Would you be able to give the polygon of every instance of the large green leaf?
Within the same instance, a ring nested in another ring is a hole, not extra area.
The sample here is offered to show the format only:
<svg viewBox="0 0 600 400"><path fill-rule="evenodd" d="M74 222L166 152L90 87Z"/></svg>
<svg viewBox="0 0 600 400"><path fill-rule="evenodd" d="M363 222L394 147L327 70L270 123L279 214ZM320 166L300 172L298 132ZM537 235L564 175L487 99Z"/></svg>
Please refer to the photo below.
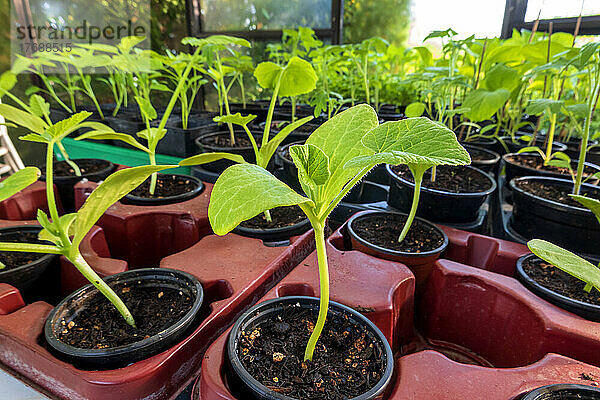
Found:
<svg viewBox="0 0 600 400"><path fill-rule="evenodd" d="M308 116L287 125L283 128L270 140L263 146L259 150L259 160L257 160L257 164L261 165L262 167L266 167L280 144L297 128L314 118L312 116Z"/></svg>
<svg viewBox="0 0 600 400"><path fill-rule="evenodd" d="M17 108L10 105L4 104L0 104L0 113L5 119L13 122L16 124L26 128L33 132L40 134L43 133L46 125L41 118L21 110Z"/></svg>
<svg viewBox="0 0 600 400"><path fill-rule="evenodd" d="M540 115L545 112L548 111L556 114L560 112L565 101L560 100L544 99L531 99L526 108L526 113L533 115Z"/></svg>
<svg viewBox="0 0 600 400"><path fill-rule="evenodd" d="M9 176L0 182L0 201L3 201L37 181L41 173L39 169L35 167L27 167L20 170Z"/></svg>
<svg viewBox="0 0 600 400"><path fill-rule="evenodd" d="M484 87L493 92L498 89L507 89L510 93L520 84L520 75L518 71L503 64L497 64L487 72L483 83Z"/></svg>
<svg viewBox="0 0 600 400"><path fill-rule="evenodd" d="M180 166L189 166L200 165L224 159L230 160L237 163L246 163L246 162L242 155L223 152L213 152L211 153L204 153L200 154L181 160L179 163Z"/></svg>
<svg viewBox="0 0 600 400"><path fill-rule="evenodd" d="M420 117L423 113L425 110L425 104L424 104L420 102L413 102L406 107L404 112L405 116L409 118L414 117Z"/></svg>
<svg viewBox="0 0 600 400"><path fill-rule="evenodd" d="M314 145L323 151L329 158L330 181L326 184L326 198L333 199L352 178L359 172L361 168L348 168L344 165L354 157L365 155L371 155L372 151L362 144L362 139L365 134L379 125L377 114L371 106L364 104L360 104L338 114L317 128L307 139L306 143Z"/></svg>
<svg viewBox="0 0 600 400"><path fill-rule="evenodd" d="M79 124L93 114L87 111L82 111L72 115L66 119L60 121L54 124L47 129L48 134L55 140L61 140L69 134L79 128Z"/></svg>
<svg viewBox="0 0 600 400"><path fill-rule="evenodd" d="M149 149L141 144L132 137L131 135L103 130L92 130L94 131L89 131L75 138L75 140L93 139L94 140L118 140L128 144L138 149L147 153L151 153Z"/></svg>
<svg viewBox="0 0 600 400"><path fill-rule="evenodd" d="M572 195L572 194L568 196L570 196L573 198L585 207L592 211L597 218L600 224L600 200L579 195Z"/></svg>
<svg viewBox="0 0 600 400"><path fill-rule="evenodd" d="M141 184L153 173L170 168L175 168L177 165L168 165L150 166L152 165L122 169L112 174L91 193L77 213L77 217L73 229L74 233L73 244L73 252L78 251L79 245L85 236L106 210L117 201Z"/></svg>
<svg viewBox="0 0 600 400"><path fill-rule="evenodd" d="M289 61L287 65L283 67L271 62L264 62L258 65L255 70L254 74L262 88L274 90L279 80L279 96L287 97L288 96L296 96L311 92L316 87L317 75L310 63L294 55Z"/></svg>
<svg viewBox="0 0 600 400"><path fill-rule="evenodd" d="M204 38L186 37L181 40L182 44L194 46L198 47L202 47L206 45L217 45L221 46L232 45L236 45L245 47L250 48L251 46L249 42L245 39L231 36L223 35L214 35Z"/></svg>
<svg viewBox="0 0 600 400"><path fill-rule="evenodd" d="M381 163L400 164L406 164L410 167L421 165L425 169L435 165L465 165L471 162L469 154L459 143L454 132L444 125L424 117L419 117L396 121L387 122L375 128L365 135L361 143L375 154L356 157L345 165L349 167L365 167Z"/></svg>
<svg viewBox="0 0 600 400"><path fill-rule="evenodd" d="M470 110L463 114L472 121L482 121L491 118L504 104L510 98L510 91L506 89L499 89L492 91L480 88L472 91L466 96L462 106Z"/></svg>
<svg viewBox="0 0 600 400"><path fill-rule="evenodd" d="M219 176L212 190L208 213L209 218L213 231L218 235L224 235L231 231L241 222L249 219L267 210L280 206L289 206L311 202L309 199L300 195L276 178L265 169L253 164L237 164L228 168Z"/></svg>
<svg viewBox="0 0 600 400"><path fill-rule="evenodd" d="M239 113L213 117L213 121L223 123L230 123L242 126L246 125L256 118L256 115L249 115L243 116Z"/></svg>
<svg viewBox="0 0 600 400"><path fill-rule="evenodd" d="M595 287L600 291L600 269L584 259L571 252L544 240L534 239L527 243L530 250L538 257L577 278Z"/></svg>

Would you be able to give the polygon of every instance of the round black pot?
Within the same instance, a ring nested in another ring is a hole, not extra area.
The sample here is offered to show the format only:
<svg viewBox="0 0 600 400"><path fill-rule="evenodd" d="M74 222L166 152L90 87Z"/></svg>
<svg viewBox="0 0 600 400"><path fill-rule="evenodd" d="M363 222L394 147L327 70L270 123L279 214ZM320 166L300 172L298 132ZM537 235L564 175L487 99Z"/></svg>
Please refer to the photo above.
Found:
<svg viewBox="0 0 600 400"><path fill-rule="evenodd" d="M486 173L470 166L464 166L466 168L474 170L486 177L489 181L491 186L488 190L482 192L472 193L454 193L431 189L422 186L421 191L417 215L425 219L436 222L445 223L473 222L477 217L480 208L490 194L496 190L496 181ZM391 170L391 165L386 165L387 171L391 178L390 192L388 198L388 204L402 212L407 212L411 209L414 189L414 183L400 177Z"/></svg>
<svg viewBox="0 0 600 400"><path fill-rule="evenodd" d="M264 121L267 116L269 104L264 102L247 102L245 106L241 103L230 103L229 106L231 115L240 112L242 115L247 115L252 114L257 116L255 121L260 122Z"/></svg>
<svg viewBox="0 0 600 400"><path fill-rule="evenodd" d="M57 257L57 255L51 254L40 254L40 258L27 264L12 268L0 269L0 282L10 284L22 292L32 286L35 281L45 272L48 267ZM33 225L26 225L24 226L16 226L4 228L0 228L0 241L10 241L10 238L15 236L19 232L32 232L39 233L42 227Z"/></svg>
<svg viewBox="0 0 600 400"><path fill-rule="evenodd" d="M295 400L292 398L272 391L258 381L245 370L237 354L237 347L242 332L258 322L267 318L272 314L278 312L283 306L292 305L299 307L313 309L317 312L319 305L319 298L300 296L288 296L265 301L252 307L241 316L234 325L228 337L226 348L227 356L226 361L230 379L230 387L235 389L236 398L260 400ZM386 369L380 381L368 392L356 397L350 400L371 400L382 394L391 380L393 372L393 354L390 346L382 332L370 321L361 314L351 308L330 300L329 307L329 315L342 313L348 316L351 322L362 325L367 328L372 339L376 344L377 350L386 362Z"/></svg>
<svg viewBox="0 0 600 400"><path fill-rule="evenodd" d="M475 146L496 152L499 145L496 138L476 137L471 140L467 141L461 141L460 143L463 145L470 145Z"/></svg>
<svg viewBox="0 0 600 400"><path fill-rule="evenodd" d="M565 152L570 158L575 159L579 159L579 153L581 142L581 140L576 138L563 143L568 147ZM596 164L600 164L600 147L595 147L586 151L586 161ZM597 141L591 139L588 145L597 144Z"/></svg>
<svg viewBox="0 0 600 400"><path fill-rule="evenodd" d="M166 124L167 131L165 135L159 142L157 146L157 153L183 158L191 157L196 154L198 149L195 141L200 137L210 132L214 132L218 128L218 124L212 120L214 113L205 112L201 114L193 114L189 116L187 128L183 128L181 116L172 116Z"/></svg>
<svg viewBox="0 0 600 400"><path fill-rule="evenodd" d="M180 174L164 174L158 173L158 179L182 179L189 180L197 184L194 190L174 196L155 198L149 198L141 197L130 194L128 194L122 198L121 203L143 206L153 206L171 204L183 202L191 199L199 195L204 190L204 183L199 179L192 176Z"/></svg>
<svg viewBox="0 0 600 400"><path fill-rule="evenodd" d="M529 177L514 178L509 184L512 191L513 211L509 222L511 227L519 234L528 240L535 238L546 240L573 252L594 255L600 254L599 242L600 244L600 225L592 212L582 206L577 207L548 200L525 191L517 186L517 182L528 181L536 181L561 187L570 192L574 184L569 180L547 177ZM582 184L582 193L589 192L594 193L593 198L600 198L600 188L587 184Z"/></svg>
<svg viewBox="0 0 600 400"><path fill-rule="evenodd" d="M277 152L277 159L281 162L283 170L283 174L281 175L281 179L292 188L299 192L303 192L298 177L298 169L289 156L289 147L297 144L301 144L304 142L293 142L280 147ZM364 181L362 180L354 186L343 199L344 202L356 203L360 201L364 188Z"/></svg>
<svg viewBox="0 0 600 400"><path fill-rule="evenodd" d="M63 300L51 311L46 320L44 330L45 339L51 350L67 361L88 367L106 367L123 366L149 357L167 349L182 339L186 335L202 305L204 295L201 283L193 276L185 272L164 268L146 268L127 271L113 275L104 279L110 286L125 282L135 284L141 287L151 287L170 288L182 291L195 299L191 309L176 323L157 334L141 341L113 348L101 349L84 349L71 346L59 340L57 334L64 329L62 322L68 323L85 307L87 299L94 295L101 295L93 285L89 284L74 292Z"/></svg>
<svg viewBox="0 0 600 400"><path fill-rule="evenodd" d="M233 233L246 237L250 237L262 240L267 246L282 246L289 245L289 238L303 234L312 228L308 219L305 219L296 224L280 228L258 229L245 227L238 225L233 231Z"/></svg>
<svg viewBox="0 0 600 400"><path fill-rule="evenodd" d="M308 138L321 124L313 120L306 123L297 128L288 135L281 143L281 145L286 145L292 143L299 144L303 144ZM280 130L279 126L285 126L279 124L288 124L288 121L274 120L276 121L272 121L272 127L270 131L270 135L276 135ZM256 125L257 129L261 132L263 132L266 124L264 121Z"/></svg>
<svg viewBox="0 0 600 400"><path fill-rule="evenodd" d="M103 165L102 169L93 173L85 173L80 176L57 176L55 170L53 174L53 182L56 187L62 205L65 212L75 212L74 195L74 186L83 179L94 182L102 181L105 179L116 170L117 166L111 162L106 160L89 158L91 159L72 159L79 167L79 162L85 161ZM40 181L45 181L45 173L40 176ZM60 163L65 163L64 161L60 161Z"/></svg>
<svg viewBox="0 0 600 400"><path fill-rule="evenodd" d="M516 153L523 148L531 146L537 146L545 152L545 148L544 143L545 141L543 136L537 136L535 144L527 143L529 142L517 139L524 135L518 134L514 136L517 140L513 142L511 136L503 136L499 138L501 142L499 147L503 150L499 154ZM553 141L552 152L556 152L559 151L564 152L567 148L567 146L559 142ZM502 144L503 142L506 147L506 149Z"/></svg>
<svg viewBox="0 0 600 400"><path fill-rule="evenodd" d="M223 152L240 155L249 163L255 163L255 154L252 146L240 147L223 147L214 145L209 143L210 138L217 136L225 136L229 137L229 130L221 130L222 131L207 134L199 137L195 141L200 153L219 152ZM232 161L226 160L220 160L204 164L203 163L203 168L209 171L221 173L230 166L236 164ZM244 131L235 129L235 138L247 138L247 135ZM258 145L260 145L260 140L258 136L258 131L255 136ZM227 129L227 125L223 128ZM262 137L262 133L260 133L260 137Z"/></svg>
<svg viewBox="0 0 600 400"><path fill-rule="evenodd" d="M562 174L557 172L541 170L518 164L510 158L524 156L534 156L537 158L541 159L541 155L534 153L522 153L520 154L512 153L501 156L505 166L506 182L510 182L513 178L525 176L540 176L570 179L570 174ZM595 170L595 172L600 172L600 167L586 161L585 166ZM578 160L572 160L571 164L573 171L577 171L577 164ZM589 183L597 182L597 179L590 179Z"/></svg>
<svg viewBox="0 0 600 400"><path fill-rule="evenodd" d="M520 257L517 261L516 270L519 281L532 292L538 296L563 309L583 317L592 321L600 321L600 306L573 299L553 291L541 285L527 274L523 267L525 261L532 258L537 258L536 254L530 254Z"/></svg>
<svg viewBox="0 0 600 400"><path fill-rule="evenodd" d="M600 388L586 385L572 384L554 384L540 387L530 392L523 397L522 400L564 400L568 399L589 400L596 400L600 399Z"/></svg>
<svg viewBox="0 0 600 400"><path fill-rule="evenodd" d="M472 161L471 165L485 172L494 172L499 164L500 159L500 155L493 151L480 147L468 144L463 144L463 146L469 153L471 155ZM474 154L479 154L483 159L476 160L472 158Z"/></svg>

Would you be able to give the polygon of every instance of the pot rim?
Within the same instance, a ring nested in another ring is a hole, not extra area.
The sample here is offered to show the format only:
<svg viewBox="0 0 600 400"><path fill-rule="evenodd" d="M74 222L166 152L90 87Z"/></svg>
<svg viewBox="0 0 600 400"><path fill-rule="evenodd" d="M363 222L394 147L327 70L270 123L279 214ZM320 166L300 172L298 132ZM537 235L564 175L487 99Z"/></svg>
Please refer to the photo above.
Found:
<svg viewBox="0 0 600 400"><path fill-rule="evenodd" d="M499 154L491 150L489 150L485 148L474 145L468 144L469 143L465 143L461 145L467 149L469 148L489 154L493 156L493 158L491 159L472 161L472 165L474 165L473 163L481 164L486 165L492 165L497 163L500 161L501 157Z"/></svg>
<svg viewBox="0 0 600 400"><path fill-rule="evenodd" d="M70 160L72 161L93 160L97 161L101 161L107 163L106 167L98 171L91 173L85 173L80 176L70 175L56 175L54 170L53 173L53 179L55 183L65 180L74 180L89 179L90 176L101 175L107 172L112 173L117 167L117 165L111 161L99 158L75 158ZM39 180L45 181L46 176L45 171L42 171ZM65 160L54 160L53 163L60 163L65 162ZM42 167L45 168L45 166Z"/></svg>
<svg viewBox="0 0 600 400"><path fill-rule="evenodd" d="M561 383L559 384L555 384L545 385L534 389L528 393L526 393L522 400L540 400L544 399L541 396L547 393L553 393L559 390L566 389L566 390L570 389L586 391L590 394L600 393L600 388L588 385L576 384L569 384Z"/></svg>
<svg viewBox="0 0 600 400"><path fill-rule="evenodd" d="M199 179L190 175L170 173L158 173L158 176L170 176L181 177L196 182L197 186L193 191L171 196L159 198L147 198L128 194L123 197L126 203L141 206L151 206L164 205L183 202L193 199L202 193L206 185Z"/></svg>
<svg viewBox="0 0 600 400"><path fill-rule="evenodd" d="M532 253L521 256L517 261L516 266L517 276L523 285L529 289L532 293L537 295L537 292L541 292L542 296L539 297L553 299L552 303L561 309L566 310L561 305L565 303L571 303L572 305L582 309L587 313L596 314L600 317L600 305L596 305L579 300L574 299L556 292L543 286L526 273L523 267L523 263L527 260L533 258L540 258ZM572 312L573 311L567 310L566 311Z"/></svg>
<svg viewBox="0 0 600 400"><path fill-rule="evenodd" d="M532 168L528 166L521 165L511 161L508 159L509 157L522 155L533 156L541 158L541 155L531 152L526 152L522 153L507 153L502 156L502 160L506 163L510 164L516 167L525 169L531 171L538 172L539 170ZM600 172L600 166L587 161L584 162L584 166L597 169L597 172ZM569 177L570 175L552 171L541 171L543 172L558 175ZM577 165L579 159L571 159L571 165Z"/></svg>
<svg viewBox="0 0 600 400"><path fill-rule="evenodd" d="M42 264L46 262L50 262L54 258L58 256L57 254L37 253L41 257L27 264L23 264L19 266L11 268L0 269L0 277L14 274L37 265L38 264ZM37 230L38 232L42 230L42 225L32 224L30 225L17 225L0 228L0 235L4 232L10 231L31 230Z"/></svg>
<svg viewBox="0 0 600 400"><path fill-rule="evenodd" d="M59 340L53 333L54 317L58 318L59 312L71 299L86 295L91 291L97 289L90 283L77 290L66 297L55 307L51 311L47 317L44 326L44 333L46 341L53 349L63 354L71 354L76 353L78 358L88 362L107 357L115 357L143 349L151 347L158 342L176 334L178 330L192 322L203 303L204 293L201 283L195 276L183 271L162 267L160 268L144 268L125 271L104 278L105 282L109 283L126 275L134 275L124 280L139 280L155 278L160 278L167 273L185 278L196 288L197 295L189 311L171 326L149 338L132 343L112 348L102 349L84 349L72 346Z"/></svg>
<svg viewBox="0 0 600 400"><path fill-rule="evenodd" d="M217 150L230 149L234 149L240 151L253 150L252 146L239 147L223 146L217 146L209 144L203 144L203 139L215 136L224 135L228 135L231 133L226 130L220 130L220 131L204 134L195 139L194 141L197 147L210 149L212 151ZM234 128L234 136L247 137L246 131L242 130L238 130ZM255 131L251 128L249 128L253 136L261 136L262 138L262 133Z"/></svg>
<svg viewBox="0 0 600 400"><path fill-rule="evenodd" d="M497 185L494 179L487 173L473 166L469 165L465 165L461 167L472 169L481 174L484 175L491 184L490 188L484 191L479 192L461 193L456 193L433 189L421 186L421 191L424 191L428 193L440 195L448 197L464 198L467 197L480 197L487 196L496 191ZM404 185L414 189L414 183L399 177L396 173L391 170L392 164L385 164L388 175L390 175L392 179L403 184Z"/></svg>
<svg viewBox="0 0 600 400"><path fill-rule="evenodd" d="M520 188L516 184L517 181L524 181L528 180L541 181L549 181L572 186L573 185L572 181L565 179L555 177L541 176L525 176L514 178L508 183L513 192L542 203L546 207L552 208L561 211L567 211L570 213L574 213L582 215L593 215L592 211L582 206L581 207L564 204L535 195ZM593 189L595 189L600 192L600 187L588 184L583 182L582 187Z"/></svg>
<svg viewBox="0 0 600 400"><path fill-rule="evenodd" d="M229 332L226 345L226 350L230 363L236 374L244 378L247 384L255 391L262 391L272 399L283 400L295 400L295 399L272 391L262 384L246 371L240 361L236 350L238 339L234 336L234 332L239 332L242 325L248 319L261 310L269 308L274 303L308 302L315 303L318 310L319 298L308 296L283 296L261 302L252 307L239 317ZM393 352L386 338L376 325L363 315L350 307L331 300L329 302L329 310L337 308L350 314L359 322L365 325L372 333L375 339L381 342L385 355L386 367L381 378L374 387L367 392L348 400L365 400L374 397L383 392L390 382L393 374L394 364Z"/></svg>
<svg viewBox="0 0 600 400"><path fill-rule="evenodd" d="M372 216L375 214L394 214L403 216L407 216L407 214L398 212L377 210L366 210L352 215L346 224L347 231L351 236L363 245L374 249L379 252L393 256L411 257L417 259L430 257L437 254L441 254L447 247L449 243L449 239L445 232L434 224L422 218L415 216L415 220L418 220L423 223L434 228L438 232L442 235L444 242L437 248L426 252L414 253L388 249L374 244L359 236L353 228L352 225L356 220Z"/></svg>

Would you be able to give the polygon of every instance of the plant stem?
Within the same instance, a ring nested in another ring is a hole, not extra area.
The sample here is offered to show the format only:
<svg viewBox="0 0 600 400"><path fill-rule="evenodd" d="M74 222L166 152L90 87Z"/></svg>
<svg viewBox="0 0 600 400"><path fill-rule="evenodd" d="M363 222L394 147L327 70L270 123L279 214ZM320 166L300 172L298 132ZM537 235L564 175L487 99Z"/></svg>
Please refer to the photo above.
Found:
<svg viewBox="0 0 600 400"><path fill-rule="evenodd" d="M76 176L81 176L81 171L77 164L70 159L64 147L61 142L57 142L57 145L63 157L65 162L74 170Z"/></svg>
<svg viewBox="0 0 600 400"><path fill-rule="evenodd" d="M53 176L53 152L54 142L50 141L47 147L46 162L46 190L48 209L53 223L58 227L58 222L59 218L54 195Z"/></svg>
<svg viewBox="0 0 600 400"><path fill-rule="evenodd" d="M552 113L550 119L551 123L547 138L546 155L546 157L544 161L544 165L547 165L551 158L555 131L556 126L557 116L555 113Z"/></svg>
<svg viewBox="0 0 600 400"><path fill-rule="evenodd" d="M291 123L295 122L296 118L295 114L296 110L296 98L297 97L293 96L291 98Z"/></svg>
<svg viewBox="0 0 600 400"><path fill-rule="evenodd" d="M318 261L320 289L320 298L318 319L309 339L305 352L304 361L308 360L312 360L316 345L324 327L328 311L329 303L329 278L327 257L323 223L314 223L313 227L315 235L316 248Z"/></svg>
<svg viewBox="0 0 600 400"><path fill-rule="evenodd" d="M153 173L150 178L150 186L149 191L150 195L154 195L156 189L157 179L157 173ZM150 152L152 153L149 153L150 164L154 166L157 165L156 162L156 157L154 152Z"/></svg>
<svg viewBox="0 0 600 400"><path fill-rule="evenodd" d="M279 77L275 86L272 96L267 115L265 127L263 133L262 141L261 146L265 146L267 144L271 127L272 120L274 109L278 94L283 73L280 73Z"/></svg>
<svg viewBox="0 0 600 400"><path fill-rule="evenodd" d="M266 210L265 212L264 210L264 215L267 222L272 222L272 218L270 212L270 210Z"/></svg>
<svg viewBox="0 0 600 400"><path fill-rule="evenodd" d="M399 237L398 242L402 242L406 236L412 224L415 217L419 202L421 185L422 181L423 175L422 173L413 173L415 182L415 186L413 195L413 199L410 211L402 231Z"/></svg>
<svg viewBox="0 0 600 400"><path fill-rule="evenodd" d="M77 250L75 258L68 258L80 272L87 279L111 302L130 326L136 328L134 318L126 306L117 294L97 274L88 264Z"/></svg>

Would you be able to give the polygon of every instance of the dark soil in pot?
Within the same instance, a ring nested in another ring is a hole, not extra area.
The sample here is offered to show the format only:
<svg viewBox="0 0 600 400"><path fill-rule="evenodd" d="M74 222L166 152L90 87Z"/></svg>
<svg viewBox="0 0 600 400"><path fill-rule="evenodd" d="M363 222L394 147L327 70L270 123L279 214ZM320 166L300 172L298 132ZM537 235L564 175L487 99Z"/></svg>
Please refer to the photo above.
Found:
<svg viewBox="0 0 600 400"><path fill-rule="evenodd" d="M555 384L541 387L532 391L524 396L521 400L600 400L600 388L585 385L569 384Z"/></svg>
<svg viewBox="0 0 600 400"><path fill-rule="evenodd" d="M188 273L165 268L148 268L128 271L110 276L104 279L115 291L129 308L136 322L137 329L131 328L117 311L95 287L89 284L73 293L56 306L46 319L44 334L50 349L77 366L85 368L114 367L126 365L151 356L165 350L183 338L189 331L200 309L204 298L202 287L197 279Z"/></svg>
<svg viewBox="0 0 600 400"><path fill-rule="evenodd" d="M240 224L243 227L254 229L267 229L288 227L299 223L307 219L306 215L302 211L299 206L292 206L288 207L279 207L269 210L272 221L270 222L266 220L264 212L258 215L249 220L244 221Z"/></svg>
<svg viewBox="0 0 600 400"><path fill-rule="evenodd" d="M496 188L495 180L479 169L469 166L438 166L435 181L431 182L431 170L426 172L423 179L417 216L436 222L465 223L474 221L478 216L480 208L487 198ZM403 212L408 212L412 204L414 188L414 180L411 172L406 165L394 166L387 165L386 167L391 178L390 193L388 199L389 205Z"/></svg>
<svg viewBox="0 0 600 400"><path fill-rule="evenodd" d="M460 143L464 145L470 145L475 146L493 151L497 151L498 141L494 138L477 137L467 140L461 140Z"/></svg>
<svg viewBox="0 0 600 400"><path fill-rule="evenodd" d="M266 220L264 213L261 213L254 217L241 223L233 232L240 235L260 239L264 241L266 245L273 246L288 245L290 238L304 233L311 229L310 223L306 216L298 206L287 206L285 207L279 207L269 210L272 221L270 222Z"/></svg>
<svg viewBox="0 0 600 400"><path fill-rule="evenodd" d="M81 169L81 176L76 176L74 171L71 166L64 161L55 161L53 164L53 181L56 186L59 195L65 212L74 212L74 185L83 179L95 182L101 181L105 179L116 170L116 165L109 161L100 159L73 159L72 161ZM40 180L45 181L45 167L40 167L42 174Z"/></svg>
<svg viewBox="0 0 600 400"><path fill-rule="evenodd" d="M502 157L506 166L506 183L510 182L513 178L523 176L546 176L569 179L571 176L569 169L550 165L544 165L544 160L539 154L531 153L523 153L519 154L511 153ZM586 162L584 169L584 177L588 177L600 171L600 167ZM575 173L577 169L577 160L572 160L571 165ZM593 183L597 182L597 178L590 178L587 183Z"/></svg>
<svg viewBox="0 0 600 400"><path fill-rule="evenodd" d="M495 172L497 166L500 160L500 155L490 150L481 147L470 145L465 144L462 146L467 150L471 157L472 162L471 165L482 170L486 172Z"/></svg>
<svg viewBox="0 0 600 400"><path fill-rule="evenodd" d="M226 152L240 155L248 162L255 163L255 154L250 140L245 132L239 131L235 131L235 145L231 144L229 131L227 130L201 136L196 139L196 144L202 153L217 152ZM221 160L204 164L201 166L208 171L217 172L222 172L230 166L236 164L232 161L226 160ZM255 136L257 145L260 146L262 136L262 132L258 138L258 132L252 132Z"/></svg>
<svg viewBox="0 0 600 400"><path fill-rule="evenodd" d="M372 399L381 394L391 377L392 367L391 350L380 332L365 318L350 308L331 302L326 324L320 338L312 361L303 362L306 344L316 322L318 299L302 297L284 297L257 305L241 318L231 332L227 347L233 368L232 381L243 380L243 384L231 386L238 389L237 397L247 399L325 399L329 400L348 399ZM243 391L242 385L247 385L252 389Z"/></svg>
<svg viewBox="0 0 600 400"><path fill-rule="evenodd" d="M548 177L531 177L514 178L509 185L512 190L513 211L509 221L510 227L526 240L537 238L549 241L570 251L587 255L600 255L598 244L600 242L600 225L592 212L569 198L568 194L572 193L573 185L571 180ZM600 198L600 187L583 183L580 194L596 199Z"/></svg>
<svg viewBox="0 0 600 400"><path fill-rule="evenodd" d="M157 177L157 182L154 194L150 195L150 186L151 178L147 179L139 186L128 194L121 200L123 203L141 205L153 205L170 204L189 200L197 196L202 192L204 185L199 179L187 175L171 174L163 174L159 173Z"/></svg>
<svg viewBox="0 0 600 400"><path fill-rule="evenodd" d="M86 349L97 349L117 347L137 342L157 334L184 316L192 307L194 300L189 294L173 288L161 288L159 281L150 280L146 283L154 286L138 287L129 283L118 284L113 288L126 305L134 317L136 324L136 329L128 325L113 305L102 295L96 295L87 300L85 308L74 318L67 322L63 320L64 328L59 334L59 340L74 347Z"/></svg>
<svg viewBox="0 0 600 400"><path fill-rule="evenodd" d="M0 251L0 260L6 268L0 269L0 282L10 284L22 291L30 287L44 272L57 255L25 252L18 252ZM38 234L41 229L39 226L18 226L0 229L0 241L14 243L25 243L48 244L50 243L38 240Z"/></svg>

